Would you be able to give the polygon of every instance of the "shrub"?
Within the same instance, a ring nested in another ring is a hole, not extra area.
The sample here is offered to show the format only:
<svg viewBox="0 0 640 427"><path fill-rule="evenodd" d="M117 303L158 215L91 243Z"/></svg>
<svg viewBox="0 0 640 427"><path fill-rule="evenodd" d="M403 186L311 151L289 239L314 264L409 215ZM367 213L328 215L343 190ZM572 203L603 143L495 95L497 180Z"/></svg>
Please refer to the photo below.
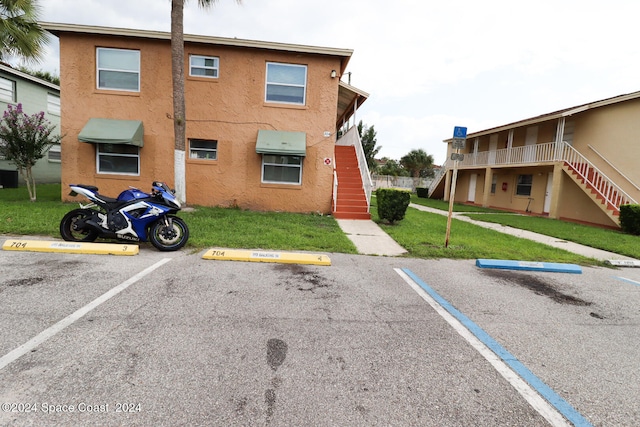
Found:
<svg viewBox="0 0 640 427"><path fill-rule="evenodd" d="M416 189L417 197L422 198L428 198L428 189L423 187L416 187Z"/></svg>
<svg viewBox="0 0 640 427"><path fill-rule="evenodd" d="M391 224L404 218L407 208L410 202L411 193L409 191L386 188L378 188L376 192L377 205L378 215L381 220L387 220Z"/></svg>
<svg viewBox="0 0 640 427"><path fill-rule="evenodd" d="M620 205L620 223L622 230L626 233L636 235L640 235L640 205L636 204L632 205Z"/></svg>

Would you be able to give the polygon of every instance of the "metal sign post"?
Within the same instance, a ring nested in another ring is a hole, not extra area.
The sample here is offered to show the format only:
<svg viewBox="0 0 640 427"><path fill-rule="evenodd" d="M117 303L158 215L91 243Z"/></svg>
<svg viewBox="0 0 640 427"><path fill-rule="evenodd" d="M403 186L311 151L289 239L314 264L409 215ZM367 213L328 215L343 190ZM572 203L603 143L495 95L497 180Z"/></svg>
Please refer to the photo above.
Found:
<svg viewBox="0 0 640 427"><path fill-rule="evenodd" d="M450 194L449 195L449 208L447 222L445 242L445 248L448 248L449 242L451 224L456 185L457 181L458 165L458 161L464 160L464 154L459 153L459 149L464 149L465 146L467 129L466 127L460 127L456 126L454 128L452 148L454 148L455 152L451 154L451 159L454 163Z"/></svg>

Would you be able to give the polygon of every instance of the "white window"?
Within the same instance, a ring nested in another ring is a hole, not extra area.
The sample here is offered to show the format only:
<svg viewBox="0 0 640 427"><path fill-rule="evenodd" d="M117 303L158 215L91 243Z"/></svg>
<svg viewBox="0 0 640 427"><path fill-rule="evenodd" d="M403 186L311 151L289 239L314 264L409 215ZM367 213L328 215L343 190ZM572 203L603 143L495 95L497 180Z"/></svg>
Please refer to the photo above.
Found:
<svg viewBox="0 0 640 427"><path fill-rule="evenodd" d="M98 173L113 174L139 175L140 165L139 149L137 146L121 144L97 144L97 169Z"/></svg>
<svg viewBox="0 0 640 427"><path fill-rule="evenodd" d="M99 89L105 89L129 91L136 92L140 92L140 51L136 50L130 50L106 48L97 48L97 85Z"/></svg>
<svg viewBox="0 0 640 427"><path fill-rule="evenodd" d="M61 161L61 148L60 144L53 144L48 151L47 155L47 159L49 162L56 163L60 163Z"/></svg>
<svg viewBox="0 0 640 427"><path fill-rule="evenodd" d="M217 141L215 140L189 139L189 157L192 159L198 159L217 160Z"/></svg>
<svg viewBox="0 0 640 427"><path fill-rule="evenodd" d="M50 114L60 115L61 110L60 107L60 97L57 95L48 93L47 96L47 109Z"/></svg>
<svg viewBox="0 0 640 427"><path fill-rule="evenodd" d="M0 77L0 100L10 102L15 102L15 82L6 78Z"/></svg>
<svg viewBox="0 0 640 427"><path fill-rule="evenodd" d="M263 154L262 165L262 183L269 183L301 184L302 166L303 157L299 156L293 156L270 154Z"/></svg>
<svg viewBox="0 0 640 427"><path fill-rule="evenodd" d="M219 72L219 58L215 57L211 57L195 55L190 55L190 76L206 77L213 78L218 78Z"/></svg>
<svg viewBox="0 0 640 427"><path fill-rule="evenodd" d="M306 99L307 66L277 63L267 63L266 84L266 102L273 102L305 105Z"/></svg>

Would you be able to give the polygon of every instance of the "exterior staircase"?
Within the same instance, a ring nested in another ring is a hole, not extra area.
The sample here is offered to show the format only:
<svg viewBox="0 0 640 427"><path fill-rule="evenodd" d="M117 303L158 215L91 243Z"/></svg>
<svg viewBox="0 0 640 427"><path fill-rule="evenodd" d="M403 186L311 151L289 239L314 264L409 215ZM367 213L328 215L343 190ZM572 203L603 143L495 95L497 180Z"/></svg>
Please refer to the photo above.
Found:
<svg viewBox="0 0 640 427"><path fill-rule="evenodd" d="M552 164L561 162L564 171L594 202L614 223L619 224L620 206L624 204L634 204L638 203L618 185L595 166L592 162L566 142L558 143L553 142L534 145L533 153L527 157L520 152L531 147L526 146L497 150L493 152L481 152L476 154L465 155L464 162L459 163L460 168L476 168L485 166L494 167L514 165L521 166L531 163L538 165L542 163ZM452 167L448 160L443 166L439 174L435 176L429 188L429 197L443 197L446 170Z"/></svg>
<svg viewBox="0 0 640 427"><path fill-rule="evenodd" d="M337 183L337 191L334 199L333 216L338 219L351 219L368 220L372 217L369 212L369 208L362 180L361 172L358 165L358 160L355 147L349 145L347 146L335 145L335 168Z"/></svg>
<svg viewBox="0 0 640 427"><path fill-rule="evenodd" d="M620 205L625 203L629 203L628 199L615 187L608 182L603 180L598 180L598 171L592 167L590 163L570 163L565 161L563 165L563 169L566 173L600 208L606 215L616 223L619 223Z"/></svg>

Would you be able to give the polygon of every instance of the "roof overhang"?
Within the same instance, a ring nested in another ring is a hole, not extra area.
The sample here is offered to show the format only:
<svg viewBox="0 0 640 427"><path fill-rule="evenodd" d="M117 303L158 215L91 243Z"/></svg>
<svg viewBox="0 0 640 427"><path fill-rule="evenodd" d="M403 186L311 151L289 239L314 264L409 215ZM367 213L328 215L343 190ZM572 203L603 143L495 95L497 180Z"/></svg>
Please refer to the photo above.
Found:
<svg viewBox="0 0 640 427"><path fill-rule="evenodd" d="M336 126L339 127L349 119L355 112L368 98L369 94L361 90L340 81L339 84Z"/></svg>
<svg viewBox="0 0 640 427"><path fill-rule="evenodd" d="M622 95L572 107L511 123L473 133L467 134L467 139L474 138L506 131L517 128L534 125L548 121L567 117L593 109L640 98L640 91ZM443 141L448 143L453 141L453 138L449 138Z"/></svg>
<svg viewBox="0 0 640 427"><path fill-rule="evenodd" d="M134 120L122 120L95 118L91 118L86 124L78 135L78 139L82 142L91 143L118 144L132 145L142 147L143 145L143 135L144 133L142 121Z"/></svg>
<svg viewBox="0 0 640 427"><path fill-rule="evenodd" d="M311 54L337 57L341 58L340 74L343 74L353 53L352 49L313 46L273 42L198 35L184 34L184 43L197 43L222 46L238 47ZM171 41L171 33L158 31L120 28L45 22L40 22L40 26L58 38L61 33L72 33L127 37L163 40Z"/></svg>
<svg viewBox="0 0 640 427"><path fill-rule="evenodd" d="M0 62L0 71L2 71L32 82L46 87L59 93L60 91L60 86L39 78L15 69L8 65Z"/></svg>

